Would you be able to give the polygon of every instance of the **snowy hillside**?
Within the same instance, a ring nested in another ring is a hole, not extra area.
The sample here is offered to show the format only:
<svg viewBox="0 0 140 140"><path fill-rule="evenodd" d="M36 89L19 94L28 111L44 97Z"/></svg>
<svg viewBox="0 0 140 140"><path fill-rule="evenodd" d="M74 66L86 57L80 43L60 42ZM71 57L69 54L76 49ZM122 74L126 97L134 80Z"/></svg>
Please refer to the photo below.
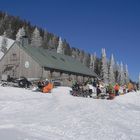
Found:
<svg viewBox="0 0 140 140"><path fill-rule="evenodd" d="M135 93L131 93L117 97L113 100L107 100L87 98L74 97L69 94L70 88L65 87L61 87L54 89L51 94L45 94L24 89L8 87L0 87L0 139L3 140L139 140L140 138L140 92Z"/></svg>
<svg viewBox="0 0 140 140"><path fill-rule="evenodd" d="M10 48L15 41L11 39L7 38L7 50ZM1 35L0 37L0 49L1 47L3 37ZM3 57L4 53L0 51L0 59Z"/></svg>

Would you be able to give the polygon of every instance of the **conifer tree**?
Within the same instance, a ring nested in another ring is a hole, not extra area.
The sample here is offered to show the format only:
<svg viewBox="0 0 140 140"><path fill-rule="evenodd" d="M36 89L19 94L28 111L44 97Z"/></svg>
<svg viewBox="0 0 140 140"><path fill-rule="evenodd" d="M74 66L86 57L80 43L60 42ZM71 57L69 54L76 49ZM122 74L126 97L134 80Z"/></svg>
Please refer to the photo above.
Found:
<svg viewBox="0 0 140 140"><path fill-rule="evenodd" d="M108 68L106 54L104 47L102 50L102 57L101 60L102 64L101 68L102 66L101 71L101 76L103 80L104 83L108 84Z"/></svg>
<svg viewBox="0 0 140 140"><path fill-rule="evenodd" d="M118 61L115 65L115 82L120 84L120 66Z"/></svg>
<svg viewBox="0 0 140 140"><path fill-rule="evenodd" d="M93 69L95 72L95 65L96 57L96 53L95 51L93 58Z"/></svg>
<svg viewBox="0 0 140 140"><path fill-rule="evenodd" d="M115 84L115 79L114 70L114 66L115 62L114 61L114 57L112 53L109 66L109 81L110 85L111 83Z"/></svg>
<svg viewBox="0 0 140 140"><path fill-rule="evenodd" d="M125 78L124 71L123 63L121 61L120 70L120 85L124 85L125 82Z"/></svg>
<svg viewBox="0 0 140 140"><path fill-rule="evenodd" d="M61 37L59 39L59 43L57 49L57 53L64 54L63 43Z"/></svg>
<svg viewBox="0 0 140 140"><path fill-rule="evenodd" d="M40 32L37 27L36 27L33 32L32 34L31 41L31 46L34 47L38 48L41 47L42 43L42 37L40 36Z"/></svg>
<svg viewBox="0 0 140 140"><path fill-rule="evenodd" d="M125 82L126 84L129 83L129 76L128 67L126 63L125 68Z"/></svg>
<svg viewBox="0 0 140 140"><path fill-rule="evenodd" d="M90 63L89 67L94 70L92 71L95 71L95 64L96 58L96 54L95 52L93 56L91 53L90 58Z"/></svg>
<svg viewBox="0 0 140 140"><path fill-rule="evenodd" d="M22 36L23 38L26 34L24 28L23 27L19 29L16 35L16 41L21 42Z"/></svg>

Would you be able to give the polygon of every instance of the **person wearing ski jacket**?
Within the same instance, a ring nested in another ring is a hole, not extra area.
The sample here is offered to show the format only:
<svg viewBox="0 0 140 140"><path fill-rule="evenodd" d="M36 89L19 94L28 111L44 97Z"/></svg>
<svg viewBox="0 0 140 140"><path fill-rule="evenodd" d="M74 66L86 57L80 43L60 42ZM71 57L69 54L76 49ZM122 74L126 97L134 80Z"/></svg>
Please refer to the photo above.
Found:
<svg viewBox="0 0 140 140"><path fill-rule="evenodd" d="M132 83L129 82L128 85L128 92L129 92L133 91L134 88Z"/></svg>
<svg viewBox="0 0 140 140"><path fill-rule="evenodd" d="M99 84L96 89L97 97L98 98L99 98L101 94L101 90Z"/></svg>
<svg viewBox="0 0 140 140"><path fill-rule="evenodd" d="M119 95L119 91L120 87L117 82L116 85L114 87L115 92L115 96L118 96Z"/></svg>
<svg viewBox="0 0 140 140"><path fill-rule="evenodd" d="M47 81L44 87L43 88L43 93L47 93L51 92L51 91L53 88L53 84Z"/></svg>

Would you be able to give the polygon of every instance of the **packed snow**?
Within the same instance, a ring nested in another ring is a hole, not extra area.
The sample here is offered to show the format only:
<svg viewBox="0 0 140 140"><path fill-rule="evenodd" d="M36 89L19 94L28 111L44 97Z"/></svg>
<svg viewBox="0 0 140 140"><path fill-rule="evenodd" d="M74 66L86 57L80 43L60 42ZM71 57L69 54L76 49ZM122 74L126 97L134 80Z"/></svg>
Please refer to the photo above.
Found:
<svg viewBox="0 0 140 140"><path fill-rule="evenodd" d="M52 93L46 94L25 89L10 87L0 87L0 139L3 140L139 140L140 138L140 92L136 92L128 93L124 95L120 95L113 100L97 99L77 97L70 95L70 87L60 87L52 89Z"/></svg>
<svg viewBox="0 0 140 140"><path fill-rule="evenodd" d="M11 39L7 38L7 50L12 46L15 41ZM4 54L0 49L0 59L4 56ZM3 37L1 35L0 37L0 48L1 48L2 41Z"/></svg>

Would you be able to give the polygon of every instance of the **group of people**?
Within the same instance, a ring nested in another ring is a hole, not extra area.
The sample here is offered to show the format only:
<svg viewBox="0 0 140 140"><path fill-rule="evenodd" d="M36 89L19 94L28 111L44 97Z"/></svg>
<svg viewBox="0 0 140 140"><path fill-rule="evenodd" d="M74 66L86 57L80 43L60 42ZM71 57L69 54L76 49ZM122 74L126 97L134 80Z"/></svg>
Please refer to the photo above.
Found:
<svg viewBox="0 0 140 140"><path fill-rule="evenodd" d="M105 86L103 86L99 84L97 86L97 90L96 94L97 92L97 97L100 97L102 92L101 88L104 87L104 88L106 92L104 92L108 95L109 95L107 99L113 99L116 97L114 96L119 96L121 93L121 95L124 94L129 93L127 92L137 91L137 86L136 85L131 83L130 81L127 85L120 86L117 82L115 85L109 84Z"/></svg>
<svg viewBox="0 0 140 140"><path fill-rule="evenodd" d="M116 97L114 96L119 96L121 94L126 94L127 92L136 91L137 91L137 87L136 85L131 83L131 82L126 85L120 86L117 82L115 85L111 84L106 85L101 81L95 81L91 82L91 80L89 83L89 81L82 83L78 83L76 80L72 87L74 95L79 96L82 94L83 96L83 94L88 92L90 97L92 97L92 93L96 94L97 99L100 98L105 97L106 95L107 99L113 99ZM88 86L91 85L95 88L92 89Z"/></svg>
<svg viewBox="0 0 140 140"><path fill-rule="evenodd" d="M87 96L91 97L92 91L92 89L90 89L89 84L86 82L80 83L76 81L74 81L72 86L72 90L71 94L74 96L76 96L89 97Z"/></svg>

